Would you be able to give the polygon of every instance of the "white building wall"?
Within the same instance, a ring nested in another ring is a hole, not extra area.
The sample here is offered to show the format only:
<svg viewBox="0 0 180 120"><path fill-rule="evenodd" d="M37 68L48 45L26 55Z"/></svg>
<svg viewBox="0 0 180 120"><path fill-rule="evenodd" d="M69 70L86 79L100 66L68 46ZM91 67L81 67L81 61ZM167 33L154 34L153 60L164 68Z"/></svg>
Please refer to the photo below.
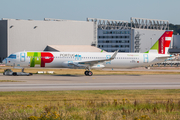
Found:
<svg viewBox="0 0 180 120"><path fill-rule="evenodd" d="M79 21L37 21L23 20L19 20L9 19L8 22L8 55L9 55L15 52L22 51L43 51L47 45L89 45L93 42L94 30L93 32L94 28L93 22Z"/></svg>

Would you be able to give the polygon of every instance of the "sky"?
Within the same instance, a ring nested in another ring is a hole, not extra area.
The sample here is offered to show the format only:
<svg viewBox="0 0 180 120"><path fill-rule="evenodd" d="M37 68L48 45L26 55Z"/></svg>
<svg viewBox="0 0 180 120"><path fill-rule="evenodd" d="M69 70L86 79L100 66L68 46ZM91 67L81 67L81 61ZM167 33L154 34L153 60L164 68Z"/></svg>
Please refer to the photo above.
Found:
<svg viewBox="0 0 180 120"><path fill-rule="evenodd" d="M167 20L171 23L176 24L180 24L180 0L0 0L0 18L22 19L26 20L29 19L38 20L42 20L45 18L51 18L60 19L73 20L86 21L86 18L98 18L102 19L121 20L130 22L130 17L142 18L155 19L163 20Z"/></svg>

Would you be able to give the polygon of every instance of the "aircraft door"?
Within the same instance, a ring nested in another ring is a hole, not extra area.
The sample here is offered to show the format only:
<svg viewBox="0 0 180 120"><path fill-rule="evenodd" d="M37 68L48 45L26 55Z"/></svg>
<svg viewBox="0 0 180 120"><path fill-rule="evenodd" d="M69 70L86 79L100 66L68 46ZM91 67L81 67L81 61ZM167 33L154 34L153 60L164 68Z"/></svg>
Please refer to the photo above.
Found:
<svg viewBox="0 0 180 120"><path fill-rule="evenodd" d="M143 61L144 63L148 63L149 61L149 59L148 54L143 54Z"/></svg>
<svg viewBox="0 0 180 120"><path fill-rule="evenodd" d="M20 53L20 60L21 62L25 62L25 53Z"/></svg>
<svg viewBox="0 0 180 120"><path fill-rule="evenodd" d="M111 55L106 55L106 59L112 58L111 57ZM106 62L106 64L111 64L111 61L107 61L109 62Z"/></svg>

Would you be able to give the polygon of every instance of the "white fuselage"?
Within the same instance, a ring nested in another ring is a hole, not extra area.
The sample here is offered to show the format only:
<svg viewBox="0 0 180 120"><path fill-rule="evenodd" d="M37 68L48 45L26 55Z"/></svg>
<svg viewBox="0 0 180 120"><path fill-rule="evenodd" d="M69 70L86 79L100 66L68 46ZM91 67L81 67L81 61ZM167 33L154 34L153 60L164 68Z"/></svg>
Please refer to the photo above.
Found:
<svg viewBox="0 0 180 120"><path fill-rule="evenodd" d="M88 61L101 60L110 58L113 54L114 53L107 53L85 52L47 52L50 53L53 55L53 58L45 56L32 56L34 55L28 56L28 52L18 52L13 54L11 54L16 56L6 58L3 62L4 63L7 65L13 66L15 67L40 67L59 68L72 68L76 66L70 65L68 64L70 63L74 63L78 64L78 62L84 61ZM156 58L159 57L167 56L167 54L140 53L118 53L114 59L110 61L101 62L90 67L93 68L130 68L144 66L148 66L148 65L156 63L162 62L167 58L161 59ZM45 66L42 65L42 59L43 59L51 61L51 62L44 63ZM38 52L39 54L46 53L48 53L46 52ZM38 63L36 64L33 66L32 66L33 62L34 62Z"/></svg>

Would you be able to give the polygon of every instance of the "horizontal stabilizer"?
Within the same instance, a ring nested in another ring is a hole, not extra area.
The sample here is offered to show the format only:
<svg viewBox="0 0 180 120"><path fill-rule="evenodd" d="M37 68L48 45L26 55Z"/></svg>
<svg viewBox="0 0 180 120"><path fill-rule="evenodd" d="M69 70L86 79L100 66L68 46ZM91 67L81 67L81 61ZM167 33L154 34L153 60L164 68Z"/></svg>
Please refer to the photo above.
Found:
<svg viewBox="0 0 180 120"><path fill-rule="evenodd" d="M166 55L168 56L158 56L155 58L160 59L164 59L173 58L175 56L171 55Z"/></svg>

